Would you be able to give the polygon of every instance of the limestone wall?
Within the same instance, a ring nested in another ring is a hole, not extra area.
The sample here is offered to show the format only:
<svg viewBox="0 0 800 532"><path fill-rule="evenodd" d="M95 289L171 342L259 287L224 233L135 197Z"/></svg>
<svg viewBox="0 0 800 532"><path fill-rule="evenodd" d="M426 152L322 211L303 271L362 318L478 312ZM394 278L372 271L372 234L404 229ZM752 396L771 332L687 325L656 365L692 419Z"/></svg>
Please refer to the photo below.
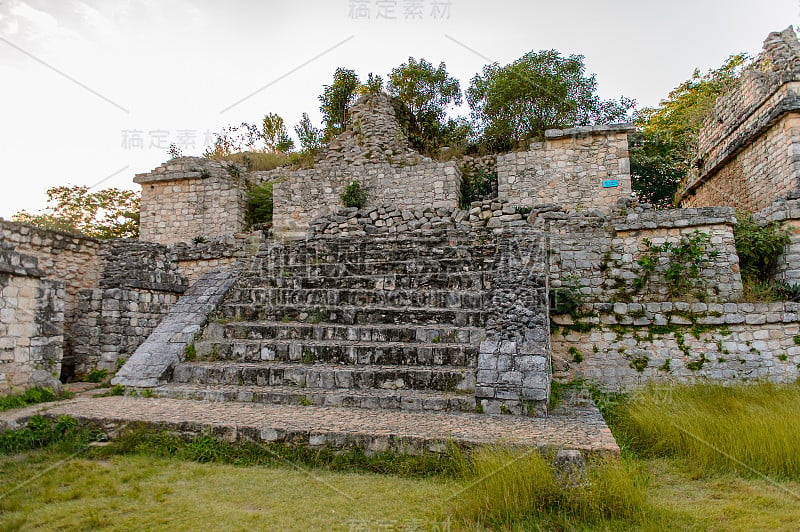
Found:
<svg viewBox="0 0 800 532"><path fill-rule="evenodd" d="M646 252L645 238L657 246L667 241L676 243L698 231L710 236L710 249L715 255L707 254L701 262L698 280L692 284L683 298L725 302L738 300L742 293L742 285L732 228L736 222L733 208L681 209L662 211L628 205L609 215L546 212L536 221L549 237L549 267L551 287L556 288L572 285L576 286L587 302L634 301L661 301L673 298L663 277L669 256L658 256L658 264L643 288L636 288L636 280L644 275L639 260Z"/></svg>
<svg viewBox="0 0 800 532"><path fill-rule="evenodd" d="M311 221L321 216L329 215L342 205L340 195L348 185L357 179L367 193L367 207L389 203L401 209L435 208L455 208L458 203L461 177L455 161L437 162L422 156L412 149L396 117L392 102L387 94L364 96L351 108L351 126L328 145L318 159L313 168L301 170L277 169L266 177L277 182L274 187L274 229L276 237L304 237Z"/></svg>
<svg viewBox="0 0 800 532"><path fill-rule="evenodd" d="M31 387L47 387L58 388L63 353L64 313L65 290L62 282L45 280L35 257L14 252L7 243L0 246L0 394L19 392Z"/></svg>
<svg viewBox="0 0 800 532"><path fill-rule="evenodd" d="M800 186L800 45L793 30L789 29L769 35L754 68L744 72L738 85L728 94L718 99L712 111L706 119L698 139L698 152L686 184L679 193L683 206L729 205L753 211L765 208L779 196L784 195Z"/></svg>
<svg viewBox="0 0 800 532"><path fill-rule="evenodd" d="M544 143L532 143L529 151L497 155L498 197L513 204L529 206L547 203L556 203L572 211L612 206L620 197L629 197L631 193L630 166L627 133L634 130L632 126L598 126L559 130L548 130Z"/></svg>
<svg viewBox="0 0 800 532"><path fill-rule="evenodd" d="M133 240L115 240L104 243L101 255L104 266L100 279L94 288L80 290L75 322L72 331L75 339L73 353L76 376L85 375L94 368L107 369L113 372L121 362L125 361L150 334L188 286L188 282L179 270L168 247L158 244Z"/></svg>
<svg viewBox="0 0 800 532"><path fill-rule="evenodd" d="M170 259L175 265L178 271L192 284L200 278L205 272L216 269L232 267L237 260L257 254L259 245L266 239L260 231L252 233L240 233L213 238L205 239L190 243L179 243L170 247Z"/></svg>
<svg viewBox="0 0 800 532"><path fill-rule="evenodd" d="M652 381L685 383L706 381L731 382L765 379L777 382L794 382L798 377L800 362L800 303L745 304L714 304L677 302L595 304L589 310L596 315L580 319L580 327L570 316L553 316L554 330L552 340L554 377L563 381L584 378L597 382L608 388L629 388Z"/></svg>
<svg viewBox="0 0 800 532"><path fill-rule="evenodd" d="M244 168L233 164L194 157L184 157L168 161L151 172L137 175L133 181L142 185L140 228L140 240L165 244L191 241L196 237L211 237L240 232L244 229L246 196Z"/></svg>

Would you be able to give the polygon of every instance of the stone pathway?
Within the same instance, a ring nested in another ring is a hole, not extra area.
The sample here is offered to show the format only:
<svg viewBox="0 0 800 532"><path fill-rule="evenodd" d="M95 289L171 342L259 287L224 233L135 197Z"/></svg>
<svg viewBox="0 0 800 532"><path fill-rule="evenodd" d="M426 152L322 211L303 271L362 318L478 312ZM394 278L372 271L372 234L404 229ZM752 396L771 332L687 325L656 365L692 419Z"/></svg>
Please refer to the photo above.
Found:
<svg viewBox="0 0 800 532"><path fill-rule="evenodd" d="M141 422L151 426L177 431L187 436L209 430L221 438L232 441L238 440L302 442L313 447L327 445L338 448L357 446L369 452L388 450L400 452L441 451L449 440L468 445L498 443L524 447L574 449L589 453L619 455L619 447L596 407L590 404L570 408L562 415L539 418L460 413L391 411L307 406L217 402L157 398L111 397L94 397L84 395L71 400L35 406L0 414L0 428L20 426L29 417L38 413L54 416L67 415L103 426L111 435L129 423Z"/></svg>

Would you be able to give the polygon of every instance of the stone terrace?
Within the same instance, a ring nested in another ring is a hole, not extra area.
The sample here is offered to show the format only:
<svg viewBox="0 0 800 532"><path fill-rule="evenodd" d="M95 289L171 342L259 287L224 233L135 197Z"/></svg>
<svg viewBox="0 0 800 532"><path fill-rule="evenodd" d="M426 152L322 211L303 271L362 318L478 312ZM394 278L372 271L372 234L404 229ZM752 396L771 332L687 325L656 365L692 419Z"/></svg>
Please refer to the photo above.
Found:
<svg viewBox="0 0 800 532"><path fill-rule="evenodd" d="M241 441L302 443L314 447L328 446L333 448L356 447L370 453L390 450L407 453L446 451L446 442L452 442L466 447L484 444L499 444L547 449L576 449L590 454L619 455L619 448L598 410L591 402L578 400L564 408L564 414L547 418L445 413L347 409L311 406L208 402L171 399L151 399L127 397L95 397L84 396L60 403L34 406L23 410L0 413L0 430L22 426L32 415L43 414L49 416L69 415L81 421L99 426L113 439L124 427L139 423L153 427L177 432L186 437L208 431L227 441Z"/></svg>

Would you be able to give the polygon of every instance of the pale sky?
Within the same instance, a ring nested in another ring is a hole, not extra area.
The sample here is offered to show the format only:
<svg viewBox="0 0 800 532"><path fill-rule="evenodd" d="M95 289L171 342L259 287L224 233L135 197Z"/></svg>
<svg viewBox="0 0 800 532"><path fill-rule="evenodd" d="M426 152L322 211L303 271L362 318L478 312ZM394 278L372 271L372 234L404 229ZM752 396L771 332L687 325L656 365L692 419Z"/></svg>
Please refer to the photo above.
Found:
<svg viewBox="0 0 800 532"><path fill-rule="evenodd" d="M768 32L800 24L800 0L675 0L668 2L582 0L578 1L370 0L221 1L217 0L0 0L0 217L8 218L20 209L37 210L45 206L45 189L59 185L113 186L137 190L132 177L166 161L169 142L182 142L184 155L202 155L209 132L244 121L259 123L265 112L283 115L291 131L305 110L318 123L320 116L317 97L337 66L352 68L364 79L369 71L383 75L412 56L437 64L443 60L465 90L471 77L490 60L506 64L533 50L552 49L584 55L588 71L596 73L602 98L633 97L642 106L653 106L696 69L718 68L729 55L739 52L757 53ZM371 18L354 18L351 5L365 6ZM138 136L143 146L129 143Z"/></svg>

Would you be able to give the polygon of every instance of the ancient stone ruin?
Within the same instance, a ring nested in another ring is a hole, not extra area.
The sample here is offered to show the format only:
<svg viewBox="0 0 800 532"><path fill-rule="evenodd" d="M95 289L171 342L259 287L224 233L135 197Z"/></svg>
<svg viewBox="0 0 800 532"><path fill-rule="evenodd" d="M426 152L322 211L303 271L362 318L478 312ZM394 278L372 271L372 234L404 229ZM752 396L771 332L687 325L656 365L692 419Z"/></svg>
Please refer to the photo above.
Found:
<svg viewBox="0 0 800 532"><path fill-rule="evenodd" d="M743 288L733 236L734 206L753 209L759 221L782 220L794 228L800 220L800 166L796 165L800 47L792 30L769 35L756 69L747 73L738 88L720 100L703 128L697 161L681 196L684 209L656 210L632 197L627 136L633 126L621 124L549 131L525 150L485 157L434 161L413 151L388 95L366 95L353 107L351 125L322 151L312 168L251 172L235 164L192 157L177 158L134 180L142 186L141 241L103 241L0 221L0 331L0 392L47 384L98 368L116 373L113 382L169 398L404 411L470 412L540 416L547 413L552 379L585 378L608 388L631 388L650 381L796 381L800 364L800 303L739 303ZM274 227L272 233L245 231L246 187L274 182ZM494 196L459 209L461 176L480 168L498 176ZM781 260L779 278L800 279L800 237L796 236ZM356 179L367 189L367 203L362 209L341 207L340 193ZM702 251L700 259L668 269L681 259L670 251L682 246Z"/></svg>

